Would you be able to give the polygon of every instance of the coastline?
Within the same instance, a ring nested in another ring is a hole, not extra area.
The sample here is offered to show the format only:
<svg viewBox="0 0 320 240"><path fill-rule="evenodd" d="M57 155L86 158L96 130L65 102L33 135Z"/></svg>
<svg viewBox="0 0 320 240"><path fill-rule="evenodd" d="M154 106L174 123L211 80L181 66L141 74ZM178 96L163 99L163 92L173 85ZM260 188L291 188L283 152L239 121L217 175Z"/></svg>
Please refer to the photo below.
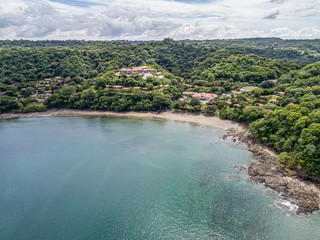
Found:
<svg viewBox="0 0 320 240"><path fill-rule="evenodd" d="M248 170L249 175L251 180L257 183L261 183L281 194L284 199L289 201L299 207L296 212L298 214L303 213L308 214L320 209L320 183L306 176L302 176L296 171L285 169L277 161L278 154L258 141L249 134L245 125L228 120L224 120L214 116L207 116L184 113L162 112L118 112L102 111L84 110L60 109L58 110L49 110L45 112L27 113L8 113L0 114L0 119L8 119L23 118L45 116L67 116L74 117L78 116L105 117L114 117L133 118L157 120L167 120L193 123L207 126L220 128L226 131L223 139L231 137L235 141L244 142L256 161L252 163Z"/></svg>
<svg viewBox="0 0 320 240"><path fill-rule="evenodd" d="M23 118L45 116L80 116L103 117L114 117L133 118L161 120L169 120L176 121L187 122L204 125L212 127L217 127L226 130L230 128L234 128L240 131L245 129L245 126L239 123L234 122L230 120L224 120L219 118L215 116L209 116L199 115L184 113L160 112L161 113L153 112L132 112L134 111L126 112L97 111L91 110L84 110L62 109L56 110L49 110L45 112L23 113L6 113L0 114L0 119L6 119Z"/></svg>
<svg viewBox="0 0 320 240"><path fill-rule="evenodd" d="M229 129L224 136L225 139L231 137L235 141L239 141L246 144L248 150L252 153L255 160L248 169L248 173L252 181L262 184L280 194L282 199L299 207L293 213L300 214L308 214L320 210L320 182L319 178L311 176L303 175L297 171L284 168L284 166L277 162L278 154L274 151L263 144L262 144L256 139L245 131L241 131L234 129ZM288 206L284 205L283 208L289 210Z"/></svg>

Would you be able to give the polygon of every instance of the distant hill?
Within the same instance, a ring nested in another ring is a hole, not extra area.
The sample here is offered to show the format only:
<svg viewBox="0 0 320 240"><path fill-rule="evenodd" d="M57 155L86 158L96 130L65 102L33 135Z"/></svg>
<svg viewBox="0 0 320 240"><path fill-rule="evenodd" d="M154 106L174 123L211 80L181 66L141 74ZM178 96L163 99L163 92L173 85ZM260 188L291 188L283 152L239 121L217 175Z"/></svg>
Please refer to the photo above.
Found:
<svg viewBox="0 0 320 240"><path fill-rule="evenodd" d="M286 61L302 63L310 63L320 61L320 39L308 40L286 40L279 38L248 38L246 39L216 40L186 40L183 42L190 44L197 44L210 47L215 47L219 49L228 49L237 50L241 51L246 54L254 54L270 58L282 59L282 60Z"/></svg>

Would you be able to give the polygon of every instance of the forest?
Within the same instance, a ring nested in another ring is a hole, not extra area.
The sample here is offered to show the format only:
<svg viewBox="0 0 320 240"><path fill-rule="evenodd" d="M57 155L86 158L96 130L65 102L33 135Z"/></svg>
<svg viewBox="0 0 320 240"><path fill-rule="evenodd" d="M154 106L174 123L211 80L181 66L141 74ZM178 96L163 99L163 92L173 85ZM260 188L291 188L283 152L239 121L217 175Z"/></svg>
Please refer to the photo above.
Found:
<svg viewBox="0 0 320 240"><path fill-rule="evenodd" d="M194 41L186 40L187 43L192 44L197 44L201 45L206 46L216 47L220 49L230 49L237 50L241 51L246 54L255 54L269 58L274 58L292 62L309 63L320 61L320 39L307 40L307 39L298 40L294 40L277 38L249 38L245 39L216 40L210 40Z"/></svg>
<svg viewBox="0 0 320 240"><path fill-rule="evenodd" d="M279 160L285 166L295 169L304 169L309 175L320 176L320 64L319 60L320 40L247 39L239 40L175 41L169 38L162 41L137 42L123 41L31 41L24 40L0 41L0 113L13 112L28 112L45 111L51 108L63 108L120 111L169 111L201 113L207 115L215 115L225 119L229 119L249 125L249 131L257 138L280 153Z"/></svg>

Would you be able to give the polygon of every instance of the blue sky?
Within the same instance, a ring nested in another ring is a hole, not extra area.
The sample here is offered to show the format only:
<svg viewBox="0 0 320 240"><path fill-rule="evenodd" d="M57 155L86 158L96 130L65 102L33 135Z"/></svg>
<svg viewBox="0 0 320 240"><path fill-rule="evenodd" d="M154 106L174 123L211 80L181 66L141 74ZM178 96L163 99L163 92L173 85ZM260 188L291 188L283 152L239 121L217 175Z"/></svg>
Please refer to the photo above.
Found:
<svg viewBox="0 0 320 240"><path fill-rule="evenodd" d="M51 0L51 2L55 2L64 4L72 6L83 7L89 7L95 5L105 5L103 6L107 5L107 0L106 3L99 3L83 1L73 0L67 0L69 1L63 0Z"/></svg>
<svg viewBox="0 0 320 240"><path fill-rule="evenodd" d="M62 0L0 0L0 39L74 39L111 40L115 39L138 40L160 40L167 37L178 39L220 39L262 37L275 37L301 39L320 38L320 1L316 0L190 0Z"/></svg>

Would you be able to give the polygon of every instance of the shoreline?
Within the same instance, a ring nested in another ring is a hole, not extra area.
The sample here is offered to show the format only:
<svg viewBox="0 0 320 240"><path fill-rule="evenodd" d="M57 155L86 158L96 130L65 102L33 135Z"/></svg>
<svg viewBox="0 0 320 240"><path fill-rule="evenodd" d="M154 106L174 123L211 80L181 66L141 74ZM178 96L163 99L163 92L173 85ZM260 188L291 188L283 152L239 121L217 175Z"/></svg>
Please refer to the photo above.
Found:
<svg viewBox="0 0 320 240"><path fill-rule="evenodd" d="M245 125L228 120L223 120L216 116L207 116L195 114L185 113L161 112L160 113L154 112L132 112L134 111L126 112L98 111L90 110L84 110L62 109L56 110L49 110L44 112L24 113L6 113L0 114L0 119L7 119L24 118L44 116L67 116L71 117L75 116L102 117L111 117L134 118L144 119L163 120L169 120L174 121L187 122L204 125L212 127L216 127L221 128L225 130L232 128L234 128L240 131L245 129Z"/></svg>
<svg viewBox="0 0 320 240"><path fill-rule="evenodd" d="M216 116L208 116L185 113L161 112L120 112L102 111L84 110L62 109L53 109L45 112L27 113L8 113L0 114L0 119L7 119L24 118L46 116L63 116L76 117L80 116L95 117L111 117L134 118L156 120L165 120L194 123L211 127L221 128L227 132L223 137L223 139L231 137L235 143L236 140L246 144L247 148L252 154L255 160L250 166L248 170L248 174L251 180L257 183L263 184L267 187L279 193L286 200L291 202L299 207L295 213L298 214L308 214L320 209L320 186L319 182L315 181L311 178L303 176L296 171L285 169L277 161L278 154L266 146L262 144L248 133L245 125L229 120L223 120Z"/></svg>
<svg viewBox="0 0 320 240"><path fill-rule="evenodd" d="M303 175L297 171L284 168L284 166L277 162L278 154L274 151L263 144L245 131L241 131L234 129L228 129L223 138L232 138L234 142L239 141L246 144L247 148L252 154L255 160L248 169L248 174L251 180L259 184L263 184L268 188L273 190L280 194L281 198L299 207L293 211L296 214L309 214L319 210L320 208L320 178L311 176ZM286 205L282 207L289 210Z"/></svg>

